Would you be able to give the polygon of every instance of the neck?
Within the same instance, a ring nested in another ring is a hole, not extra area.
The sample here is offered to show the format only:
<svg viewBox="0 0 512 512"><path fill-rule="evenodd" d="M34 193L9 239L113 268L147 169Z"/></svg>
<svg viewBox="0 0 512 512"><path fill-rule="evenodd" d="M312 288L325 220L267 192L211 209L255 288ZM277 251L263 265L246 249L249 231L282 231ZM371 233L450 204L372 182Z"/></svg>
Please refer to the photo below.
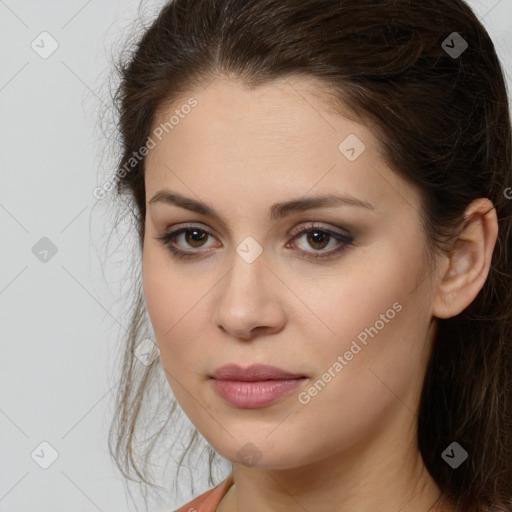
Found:
<svg viewBox="0 0 512 512"><path fill-rule="evenodd" d="M255 467L233 464L234 483L217 508L217 512L257 512L264 510L269 512L314 510L318 512L331 512L336 502L336 509L345 512L394 512L402 510L413 510L417 512L444 512L450 509L440 501L440 491L424 465L416 444L416 417L405 406L383 430L381 426L371 438L365 438L347 449L301 466L284 469ZM403 432L406 423L408 432Z"/></svg>

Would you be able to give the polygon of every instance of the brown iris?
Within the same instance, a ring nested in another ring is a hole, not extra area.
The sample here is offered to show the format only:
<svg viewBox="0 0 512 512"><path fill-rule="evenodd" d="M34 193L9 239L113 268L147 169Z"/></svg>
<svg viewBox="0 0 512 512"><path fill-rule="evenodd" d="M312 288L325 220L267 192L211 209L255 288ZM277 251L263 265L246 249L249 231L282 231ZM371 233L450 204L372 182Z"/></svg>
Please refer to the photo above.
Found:
<svg viewBox="0 0 512 512"><path fill-rule="evenodd" d="M189 230L185 232L185 234L186 242L192 246L193 247L200 247L200 245L193 245L199 243L205 240L205 238L209 235L205 232L197 229L192 229L194 230Z"/></svg>
<svg viewBox="0 0 512 512"><path fill-rule="evenodd" d="M311 243L312 247L316 248L321 249L325 247L329 241L330 237L331 236L327 234L317 230L318 231L312 231L308 233L308 242ZM316 246L314 245L319 243L323 245L320 247L314 247ZM322 240L326 240L326 243L322 244Z"/></svg>

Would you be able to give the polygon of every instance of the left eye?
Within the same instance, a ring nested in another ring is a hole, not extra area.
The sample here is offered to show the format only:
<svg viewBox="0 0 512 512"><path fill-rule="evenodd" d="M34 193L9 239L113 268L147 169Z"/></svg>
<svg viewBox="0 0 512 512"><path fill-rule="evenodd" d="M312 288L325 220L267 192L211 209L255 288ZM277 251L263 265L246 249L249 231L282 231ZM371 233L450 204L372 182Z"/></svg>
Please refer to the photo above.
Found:
<svg viewBox="0 0 512 512"><path fill-rule="evenodd" d="M314 259L325 258L341 251L352 243L353 239L350 235L336 232L316 226L310 226L306 228L301 226L299 231L291 234L294 240L307 234L307 241L317 254L313 254L309 251L301 249L299 251L304 257ZM213 236L209 231L193 226L186 226L173 231L167 232L155 239L168 247L171 253L178 258L193 258L201 256L199 251L188 251L179 247L176 242L179 237L183 234L185 237L185 241L188 246L196 249L202 247L209 236ZM334 241L335 248L327 251L322 250L328 245L330 241Z"/></svg>
<svg viewBox="0 0 512 512"><path fill-rule="evenodd" d="M295 238L299 238L307 234L306 239L307 243L312 247L317 250L323 249L327 246L330 241L340 241L336 239L336 234L331 232L315 228L301 231ZM338 239L341 237L338 235Z"/></svg>

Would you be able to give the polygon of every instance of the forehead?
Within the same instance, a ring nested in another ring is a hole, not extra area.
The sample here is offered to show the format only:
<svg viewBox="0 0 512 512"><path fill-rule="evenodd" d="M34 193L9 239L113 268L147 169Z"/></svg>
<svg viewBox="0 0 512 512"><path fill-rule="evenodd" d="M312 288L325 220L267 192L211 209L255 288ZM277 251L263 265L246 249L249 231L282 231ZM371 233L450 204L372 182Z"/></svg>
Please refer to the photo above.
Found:
<svg viewBox="0 0 512 512"><path fill-rule="evenodd" d="M208 191L219 192L222 186L227 201L235 193L239 196L259 194L269 197L276 191L276 200L282 199L283 190L291 197L299 197L314 188L313 192L337 191L355 195L374 203L385 198L396 201L397 187L404 186L396 175L386 168L376 137L362 124L336 110L325 88L312 79L297 77L284 79L251 89L241 82L219 77L204 89L197 89L179 97L159 111L153 124L152 131L167 124L167 131L160 128L161 138L147 156L146 188L148 197L163 185L189 188L199 195L209 197ZM351 147L356 149L356 159L346 157ZM197 103L193 109L184 108L192 98ZM174 123L170 127L169 120L174 116Z"/></svg>
<svg viewBox="0 0 512 512"><path fill-rule="evenodd" d="M371 145L370 134L357 122L337 113L327 91L327 86L319 84L317 80L302 77L284 78L253 88L249 87L240 81L219 77L203 89L197 89L175 99L171 104L159 109L152 128L164 125L174 113L184 108L192 97L198 103L190 113L183 115L178 125L172 128L172 134L177 146L182 142L190 143L191 131L199 144L205 149L207 144L213 145L226 156L246 154L252 150L257 151L260 145L264 145L265 153L269 154L274 144L281 149L296 149L299 142L301 146L314 144L324 140L327 133L331 136L325 143L334 142L348 130L359 131ZM243 143L242 147L233 144L234 140Z"/></svg>

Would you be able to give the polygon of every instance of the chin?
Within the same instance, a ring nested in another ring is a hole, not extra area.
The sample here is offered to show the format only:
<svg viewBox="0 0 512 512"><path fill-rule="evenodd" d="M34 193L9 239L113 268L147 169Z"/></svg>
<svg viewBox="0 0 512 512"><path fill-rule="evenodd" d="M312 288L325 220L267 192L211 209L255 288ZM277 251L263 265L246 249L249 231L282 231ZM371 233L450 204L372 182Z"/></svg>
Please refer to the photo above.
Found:
<svg viewBox="0 0 512 512"><path fill-rule="evenodd" d="M286 446L282 444L283 439L277 437L270 442L266 437L267 433L260 431L258 435L253 436L247 435L243 436L240 441L238 438L228 440L226 445L212 445L217 452L223 457L233 463L247 467L254 467L264 469L273 469L280 470L289 469L300 466L305 463L304 458L297 451L297 446ZM290 437L286 436L288 441Z"/></svg>

